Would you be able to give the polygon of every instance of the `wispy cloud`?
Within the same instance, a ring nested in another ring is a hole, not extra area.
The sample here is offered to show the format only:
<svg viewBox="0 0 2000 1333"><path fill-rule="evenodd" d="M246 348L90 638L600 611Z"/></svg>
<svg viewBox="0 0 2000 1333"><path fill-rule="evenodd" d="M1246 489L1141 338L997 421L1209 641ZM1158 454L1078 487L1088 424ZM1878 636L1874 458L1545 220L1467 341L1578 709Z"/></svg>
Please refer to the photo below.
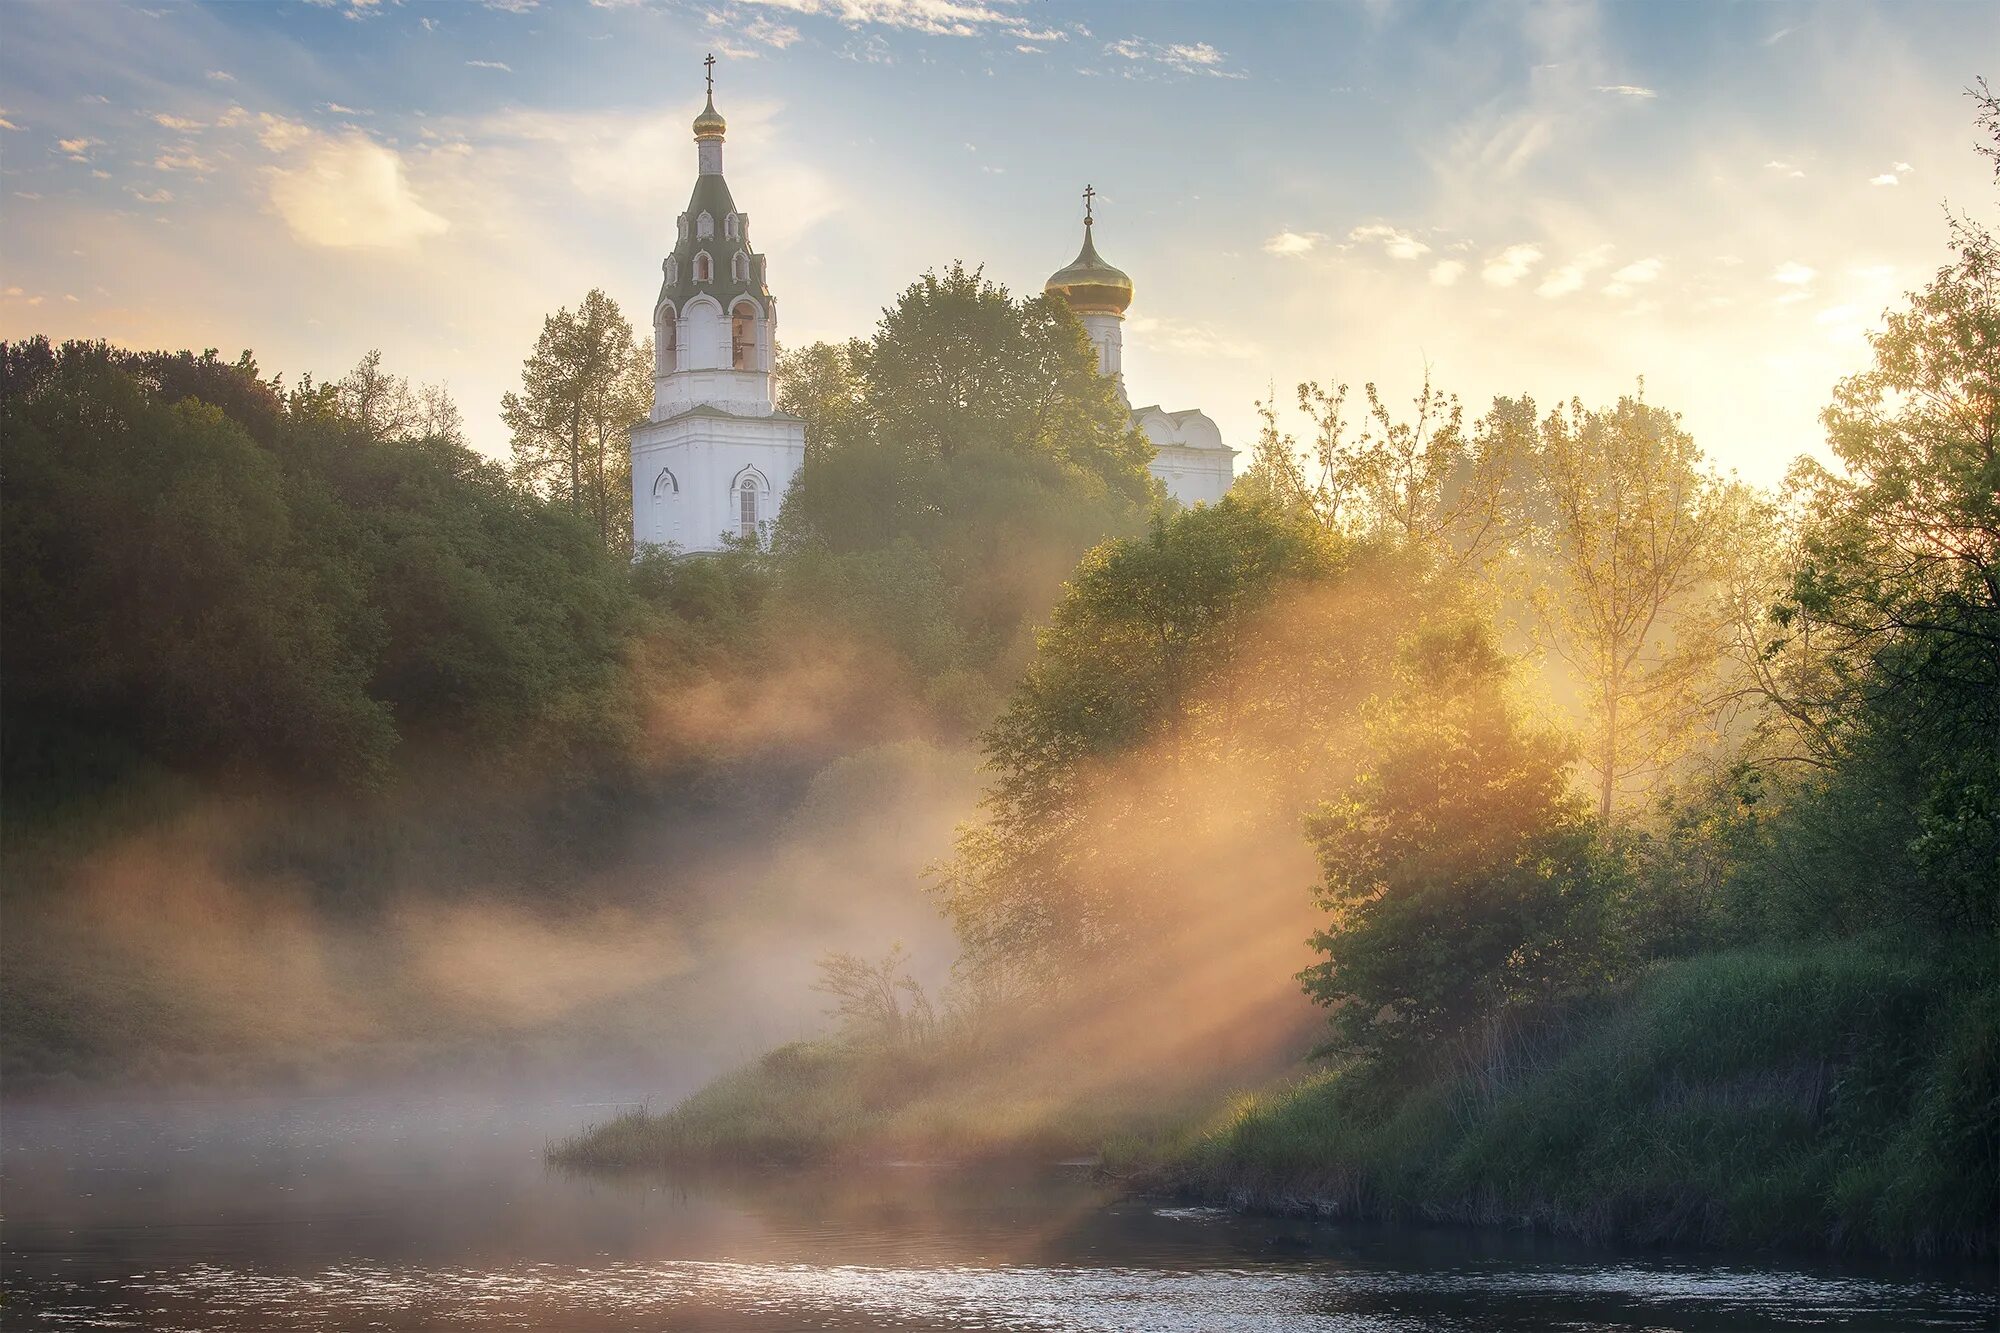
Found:
<svg viewBox="0 0 2000 1333"><path fill-rule="evenodd" d="M424 205L411 188L403 158L396 150L356 130L334 137L296 121L266 114L259 117L258 141L283 162L269 171L270 204L298 241L325 248L406 250L449 229L448 221Z"/></svg>
<svg viewBox="0 0 2000 1333"><path fill-rule="evenodd" d="M1595 85L1594 92L1638 99L1653 99L1658 97L1657 91L1651 88L1629 84L1611 84L1607 85Z"/></svg>
<svg viewBox="0 0 2000 1333"><path fill-rule="evenodd" d="M1452 259L1444 259L1435 264L1429 272L1429 281L1434 285L1442 287L1450 287L1456 284L1465 271L1467 266L1463 261Z"/></svg>
<svg viewBox="0 0 2000 1333"><path fill-rule="evenodd" d="M1498 287L1512 287L1528 274L1543 258L1541 246L1530 243L1521 243L1509 246L1487 260L1482 269L1482 278L1487 284Z"/></svg>
<svg viewBox="0 0 2000 1333"><path fill-rule="evenodd" d="M1664 268L1664 262L1660 257L1654 256L1628 263L1611 274L1609 282L1602 290L1604 295L1616 298L1630 296L1640 287L1656 281Z"/></svg>
<svg viewBox="0 0 2000 1333"><path fill-rule="evenodd" d="M205 78L210 81L221 83L235 82L235 75L223 70L215 69L206 72Z"/></svg>
<svg viewBox="0 0 2000 1333"><path fill-rule="evenodd" d="M1576 292L1582 288L1589 274L1607 263L1611 253L1610 245L1599 245L1553 270L1536 288L1536 294L1545 298L1556 298Z"/></svg>
<svg viewBox="0 0 2000 1333"><path fill-rule="evenodd" d="M1817 275L1817 270L1797 261L1787 261L1771 273L1771 279L1780 284L1796 287L1802 287L1811 283Z"/></svg>
<svg viewBox="0 0 2000 1333"><path fill-rule="evenodd" d="M1375 223L1356 227L1349 234L1349 240L1363 244L1379 243L1391 258L1402 260L1414 260L1430 252L1430 246L1401 230L1387 224Z"/></svg>
<svg viewBox="0 0 2000 1333"><path fill-rule="evenodd" d="M1303 233L1284 230L1264 240L1262 248L1268 253L1281 256L1298 256L1311 252L1325 237L1321 232Z"/></svg>
<svg viewBox="0 0 2000 1333"><path fill-rule="evenodd" d="M75 162L87 162L91 160L91 152L96 148L102 146L102 141L88 137L76 137L57 140L56 150Z"/></svg>
<svg viewBox="0 0 2000 1333"><path fill-rule="evenodd" d="M1254 344L1230 337L1204 324L1167 317L1141 316L1128 321L1133 336L1144 341L1148 348L1159 348L1193 357L1218 357L1235 360L1249 360L1259 355L1260 349Z"/></svg>
<svg viewBox="0 0 2000 1333"><path fill-rule="evenodd" d="M474 59L463 62L467 67L472 68L493 70L510 73L514 72L510 65L504 62Z"/></svg>
<svg viewBox="0 0 2000 1333"><path fill-rule="evenodd" d="M1765 162L1763 169L1787 178L1798 179L1804 178L1806 173L1793 163L1782 160L1775 159Z"/></svg>
<svg viewBox="0 0 2000 1333"><path fill-rule="evenodd" d="M1107 53L1131 61L1155 64L1182 74L1200 74L1218 77L1241 78L1242 74L1228 70L1224 53L1206 42L1161 44L1135 37L1130 37L1107 43L1104 49Z"/></svg>

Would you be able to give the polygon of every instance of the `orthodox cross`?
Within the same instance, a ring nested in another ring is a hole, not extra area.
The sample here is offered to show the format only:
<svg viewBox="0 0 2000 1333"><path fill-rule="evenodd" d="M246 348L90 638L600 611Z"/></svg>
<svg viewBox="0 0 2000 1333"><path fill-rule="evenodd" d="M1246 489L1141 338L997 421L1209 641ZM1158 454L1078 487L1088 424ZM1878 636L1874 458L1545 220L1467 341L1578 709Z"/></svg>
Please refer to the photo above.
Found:
<svg viewBox="0 0 2000 1333"><path fill-rule="evenodd" d="M1086 207L1085 223L1087 227L1093 224L1093 217L1092 212L1095 193L1094 186L1087 184L1083 196Z"/></svg>
<svg viewBox="0 0 2000 1333"><path fill-rule="evenodd" d="M716 59L713 54L709 52L704 61L706 82L708 94L712 97L713 89L713 69Z"/></svg>

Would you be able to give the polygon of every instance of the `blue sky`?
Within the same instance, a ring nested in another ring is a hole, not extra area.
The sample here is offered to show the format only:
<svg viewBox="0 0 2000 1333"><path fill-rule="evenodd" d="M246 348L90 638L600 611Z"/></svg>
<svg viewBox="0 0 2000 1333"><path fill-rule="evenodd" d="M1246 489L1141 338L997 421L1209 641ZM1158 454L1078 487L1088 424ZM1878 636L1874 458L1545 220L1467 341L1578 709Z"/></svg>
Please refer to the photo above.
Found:
<svg viewBox="0 0 2000 1333"><path fill-rule="evenodd" d="M964 258L1015 289L1031 289L1075 253L1082 184L1099 188L1099 249L1136 279L1125 362L1134 400L1207 409L1233 444L1248 444L1256 398L1312 377L1411 392L1426 367L1475 411L1496 391L1606 401L1645 376L1649 398L1677 409L1718 462L1766 483L1820 439L1817 416L1835 379L1866 363L1865 330L1944 259L1944 201L1992 214L1994 196L1960 91L2000 54L2000 5L1055 3L1049 0L639 0L633 3L12 3L0 16L0 335L100 336L131 345L254 348L266 369L337 376L372 346L412 378L449 382L480 448L505 451L496 409L547 312L600 285L642 319L692 179L702 54L715 50L730 181L769 263L785 343L865 333L881 307L924 268Z"/></svg>

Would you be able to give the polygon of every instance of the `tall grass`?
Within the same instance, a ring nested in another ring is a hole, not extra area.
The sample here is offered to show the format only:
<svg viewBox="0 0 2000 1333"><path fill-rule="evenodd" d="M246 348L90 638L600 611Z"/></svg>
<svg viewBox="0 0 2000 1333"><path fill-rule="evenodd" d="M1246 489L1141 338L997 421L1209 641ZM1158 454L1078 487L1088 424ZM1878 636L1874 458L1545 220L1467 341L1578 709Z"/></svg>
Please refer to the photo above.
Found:
<svg viewBox="0 0 2000 1333"><path fill-rule="evenodd" d="M1488 1033L1420 1079L1393 1079L1365 1066L1328 1070L1246 1103L1187 1152L1170 1174L1185 1189L1246 1204L1339 1214L1533 1225L1587 1237L1991 1254L2000 1210L2000 999L1990 950L1949 959L1878 938L1789 953L1731 952L1657 966L1619 995Z"/></svg>

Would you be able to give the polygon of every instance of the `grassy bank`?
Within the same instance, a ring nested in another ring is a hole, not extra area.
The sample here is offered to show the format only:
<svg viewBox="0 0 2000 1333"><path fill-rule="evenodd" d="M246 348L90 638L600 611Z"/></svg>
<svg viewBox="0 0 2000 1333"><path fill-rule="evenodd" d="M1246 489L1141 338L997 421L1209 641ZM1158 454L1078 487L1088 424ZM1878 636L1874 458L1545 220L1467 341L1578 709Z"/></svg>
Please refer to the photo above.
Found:
<svg viewBox="0 0 2000 1333"><path fill-rule="evenodd" d="M833 1042L786 1045L715 1081L662 1114L632 1113L596 1127L555 1149L553 1159L570 1166L617 1169L694 1161L785 1163L903 1159L1018 1159L1048 1161L1094 1155L1109 1144L1128 1157L1164 1160L1162 1145L1187 1141L1186 1125L1224 1098L1221 1088L1201 1093L1129 1086L1087 1094L1036 1089L1011 1076L1004 1057L943 1042L912 1050L868 1049Z"/></svg>
<svg viewBox="0 0 2000 1333"><path fill-rule="evenodd" d="M1495 1036L1444 1075L1401 1086L1363 1068L1329 1071L1243 1102L1164 1173L1183 1191L1244 1206L1343 1215L1531 1226L1597 1239L1992 1253L2000 1204L2000 1012L1991 955L1951 960L1873 940L1796 953L1726 953L1661 966L1591 1009Z"/></svg>
<svg viewBox="0 0 2000 1333"><path fill-rule="evenodd" d="M919 1052L866 1051L830 1044L785 1046L661 1114L625 1116L560 1147L559 1161L608 1169L698 1160L789 1162L899 1157L1102 1156L1109 1170L1185 1194L1244 1207L1358 1217L1537 1227L1589 1239L1990 1254L2000 1202L2000 993L1990 956L1946 958L1873 940L1792 953L1731 952L1657 966L1620 993L1491 1034L1429 1075L1398 1080L1362 1066L1327 1070L1231 1100L1219 1089L1128 1088L1086 1096L1037 1095L1009 1080L1004 1056L939 1047Z"/></svg>

